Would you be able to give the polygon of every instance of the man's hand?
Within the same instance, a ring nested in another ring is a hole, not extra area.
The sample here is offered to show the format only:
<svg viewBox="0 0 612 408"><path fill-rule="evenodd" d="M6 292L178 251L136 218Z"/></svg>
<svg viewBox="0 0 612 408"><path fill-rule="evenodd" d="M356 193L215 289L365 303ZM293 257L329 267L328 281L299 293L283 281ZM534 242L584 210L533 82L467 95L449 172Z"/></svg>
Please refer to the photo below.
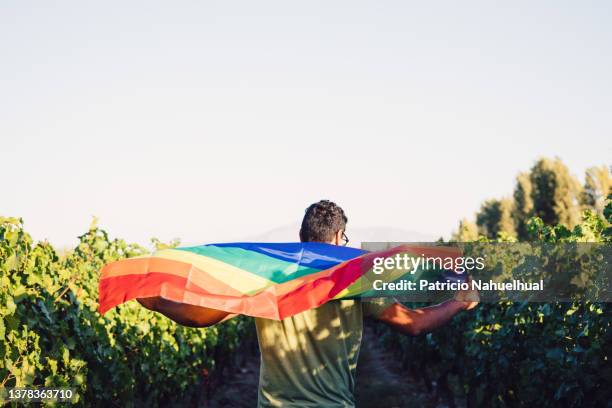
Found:
<svg viewBox="0 0 612 408"><path fill-rule="evenodd" d="M461 290L457 292L454 297L455 300L463 303L464 307L464 310L471 310L477 306L480 300L479 294L477 290L471 289L472 285L471 283L472 281L471 277L468 276L467 283L470 285L470 289L466 290Z"/></svg>

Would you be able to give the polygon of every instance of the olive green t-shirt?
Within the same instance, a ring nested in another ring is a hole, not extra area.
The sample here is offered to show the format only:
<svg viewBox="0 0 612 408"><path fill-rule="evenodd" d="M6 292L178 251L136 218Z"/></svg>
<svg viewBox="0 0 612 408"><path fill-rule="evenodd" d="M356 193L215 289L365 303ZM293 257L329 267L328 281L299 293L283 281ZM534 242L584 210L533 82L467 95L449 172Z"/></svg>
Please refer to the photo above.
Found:
<svg viewBox="0 0 612 408"><path fill-rule="evenodd" d="M259 384L258 407L318 408L333 407L354 407L354 392L357 361L362 337L364 315L378 317L381 312L396 301L392 299L363 300L345 300L331 301L315 309L312 309L280 321L259 318L255 319L261 355L261 363Z"/></svg>

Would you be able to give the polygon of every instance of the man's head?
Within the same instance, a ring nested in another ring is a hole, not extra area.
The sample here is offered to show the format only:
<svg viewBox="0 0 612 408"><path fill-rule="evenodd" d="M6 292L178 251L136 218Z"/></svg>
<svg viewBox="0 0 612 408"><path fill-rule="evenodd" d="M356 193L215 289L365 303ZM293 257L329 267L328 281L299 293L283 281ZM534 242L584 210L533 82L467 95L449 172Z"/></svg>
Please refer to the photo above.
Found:
<svg viewBox="0 0 612 408"><path fill-rule="evenodd" d="M338 245L346 244L349 240L344 239L344 232L346 227L347 219L341 207L328 200L322 200L309 206L303 219L300 231L300 240L303 242L323 242Z"/></svg>

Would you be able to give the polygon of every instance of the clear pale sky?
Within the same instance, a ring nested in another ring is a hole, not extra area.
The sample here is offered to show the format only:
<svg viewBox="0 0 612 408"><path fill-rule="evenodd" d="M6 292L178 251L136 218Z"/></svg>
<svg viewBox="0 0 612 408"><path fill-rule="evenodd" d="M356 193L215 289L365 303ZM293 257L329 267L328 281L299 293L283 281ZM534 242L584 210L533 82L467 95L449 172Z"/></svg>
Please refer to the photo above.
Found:
<svg viewBox="0 0 612 408"><path fill-rule="evenodd" d="M460 218L472 215L484 199L511 194L515 176L541 156L559 156L582 181L585 168L609 163L612 156L612 2L393 2L323 1L293 2L35 2L5 1L0 6L0 158L4 184L0 192L0 215L23 217L32 236L63 246L73 245L95 214L111 235L146 244L151 236L199 243L239 239L299 220L308 203L325 197L340 203L348 213L350 226L390 226L448 237Z"/></svg>

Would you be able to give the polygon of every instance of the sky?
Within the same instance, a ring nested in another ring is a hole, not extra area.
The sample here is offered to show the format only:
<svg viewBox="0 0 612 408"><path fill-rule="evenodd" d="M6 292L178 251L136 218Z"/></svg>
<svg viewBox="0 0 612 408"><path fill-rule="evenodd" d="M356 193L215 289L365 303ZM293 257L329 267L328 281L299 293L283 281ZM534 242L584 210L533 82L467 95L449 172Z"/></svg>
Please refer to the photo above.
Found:
<svg viewBox="0 0 612 408"><path fill-rule="evenodd" d="M484 199L511 195L517 173L528 170L540 156L560 157L581 181L586 167L610 164L612 149L612 3L604 1L430 2L321 1L98 2L40 2L5 1L0 4L0 161L4 182L0 194L0 215L22 217L30 234L63 247L73 246L95 216L110 235L146 245L150 237L194 243L237 240L299 221L309 203L324 198L338 202L348 214L350 227L386 226L448 237L461 218L473 216Z"/></svg>

